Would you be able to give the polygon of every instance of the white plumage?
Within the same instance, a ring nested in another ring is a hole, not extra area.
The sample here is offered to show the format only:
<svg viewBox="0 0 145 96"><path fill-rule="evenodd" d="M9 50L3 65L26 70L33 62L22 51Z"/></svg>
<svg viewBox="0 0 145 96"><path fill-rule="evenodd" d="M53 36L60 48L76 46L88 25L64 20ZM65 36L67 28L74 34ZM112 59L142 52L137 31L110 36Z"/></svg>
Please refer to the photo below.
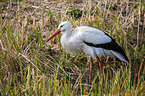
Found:
<svg viewBox="0 0 145 96"><path fill-rule="evenodd" d="M107 34L98 29L86 26L80 26L76 28L71 32L72 27L70 23L66 21L67 22L63 22L58 26L58 30L57 30L49 37L47 41L48 41L60 32L63 31L61 38L61 43L64 49L68 51L71 54L75 53L79 53L83 52L94 59L98 56L102 56L104 57L109 56L115 58L116 58L121 61L126 62L128 61L128 59L121 47L117 44L113 38L112 38Z"/></svg>

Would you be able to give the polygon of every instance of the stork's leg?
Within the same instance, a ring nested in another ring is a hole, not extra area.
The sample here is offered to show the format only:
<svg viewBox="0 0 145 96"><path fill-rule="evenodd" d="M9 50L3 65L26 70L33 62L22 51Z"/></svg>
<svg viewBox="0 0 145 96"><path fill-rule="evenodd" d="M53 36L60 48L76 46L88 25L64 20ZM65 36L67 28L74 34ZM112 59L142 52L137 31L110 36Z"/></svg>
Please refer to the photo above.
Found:
<svg viewBox="0 0 145 96"><path fill-rule="evenodd" d="M91 84L92 70L93 62L93 58L91 57L90 67L90 71L89 80L89 87Z"/></svg>
<svg viewBox="0 0 145 96"><path fill-rule="evenodd" d="M102 77L103 85L105 83L104 79L104 75L102 69L102 63L99 58L98 56L97 58L99 62L99 65Z"/></svg>

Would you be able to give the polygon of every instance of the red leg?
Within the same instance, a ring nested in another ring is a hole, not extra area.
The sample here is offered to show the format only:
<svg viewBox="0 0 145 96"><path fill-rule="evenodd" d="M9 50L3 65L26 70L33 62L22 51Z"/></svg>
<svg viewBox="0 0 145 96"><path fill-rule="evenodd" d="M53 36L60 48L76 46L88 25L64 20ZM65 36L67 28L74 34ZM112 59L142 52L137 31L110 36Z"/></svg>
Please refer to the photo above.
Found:
<svg viewBox="0 0 145 96"><path fill-rule="evenodd" d="M99 62L99 65L102 77L103 85L105 83L104 79L104 75L102 69L102 63L99 58L98 56L97 58Z"/></svg>
<svg viewBox="0 0 145 96"><path fill-rule="evenodd" d="M91 86L91 82L92 72L93 60L92 56L91 58L90 66L90 70L89 81L89 86Z"/></svg>

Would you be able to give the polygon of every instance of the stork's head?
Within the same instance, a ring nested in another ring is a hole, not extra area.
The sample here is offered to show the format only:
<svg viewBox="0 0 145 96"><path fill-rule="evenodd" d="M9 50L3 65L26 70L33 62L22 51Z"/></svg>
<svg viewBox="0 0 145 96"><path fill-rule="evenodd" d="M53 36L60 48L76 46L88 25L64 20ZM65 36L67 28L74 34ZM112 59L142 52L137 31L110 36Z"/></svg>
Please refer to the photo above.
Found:
<svg viewBox="0 0 145 96"><path fill-rule="evenodd" d="M65 22L61 22L58 27L58 28L46 41L46 42L53 38L55 36L59 33L65 31L66 32L70 32L72 27L70 23L66 21Z"/></svg>
<svg viewBox="0 0 145 96"><path fill-rule="evenodd" d="M66 31L67 29L67 31L72 28L71 24L69 22L65 21L66 22L61 22L58 27L59 30L60 28L60 31Z"/></svg>

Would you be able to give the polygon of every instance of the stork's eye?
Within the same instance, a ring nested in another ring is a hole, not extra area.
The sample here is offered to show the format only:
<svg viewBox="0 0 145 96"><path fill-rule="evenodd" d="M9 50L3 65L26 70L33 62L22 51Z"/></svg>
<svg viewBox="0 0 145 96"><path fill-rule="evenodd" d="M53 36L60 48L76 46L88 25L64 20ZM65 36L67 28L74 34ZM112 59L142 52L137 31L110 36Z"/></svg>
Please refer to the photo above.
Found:
<svg viewBox="0 0 145 96"><path fill-rule="evenodd" d="M60 28L64 26L62 25L61 25Z"/></svg>

